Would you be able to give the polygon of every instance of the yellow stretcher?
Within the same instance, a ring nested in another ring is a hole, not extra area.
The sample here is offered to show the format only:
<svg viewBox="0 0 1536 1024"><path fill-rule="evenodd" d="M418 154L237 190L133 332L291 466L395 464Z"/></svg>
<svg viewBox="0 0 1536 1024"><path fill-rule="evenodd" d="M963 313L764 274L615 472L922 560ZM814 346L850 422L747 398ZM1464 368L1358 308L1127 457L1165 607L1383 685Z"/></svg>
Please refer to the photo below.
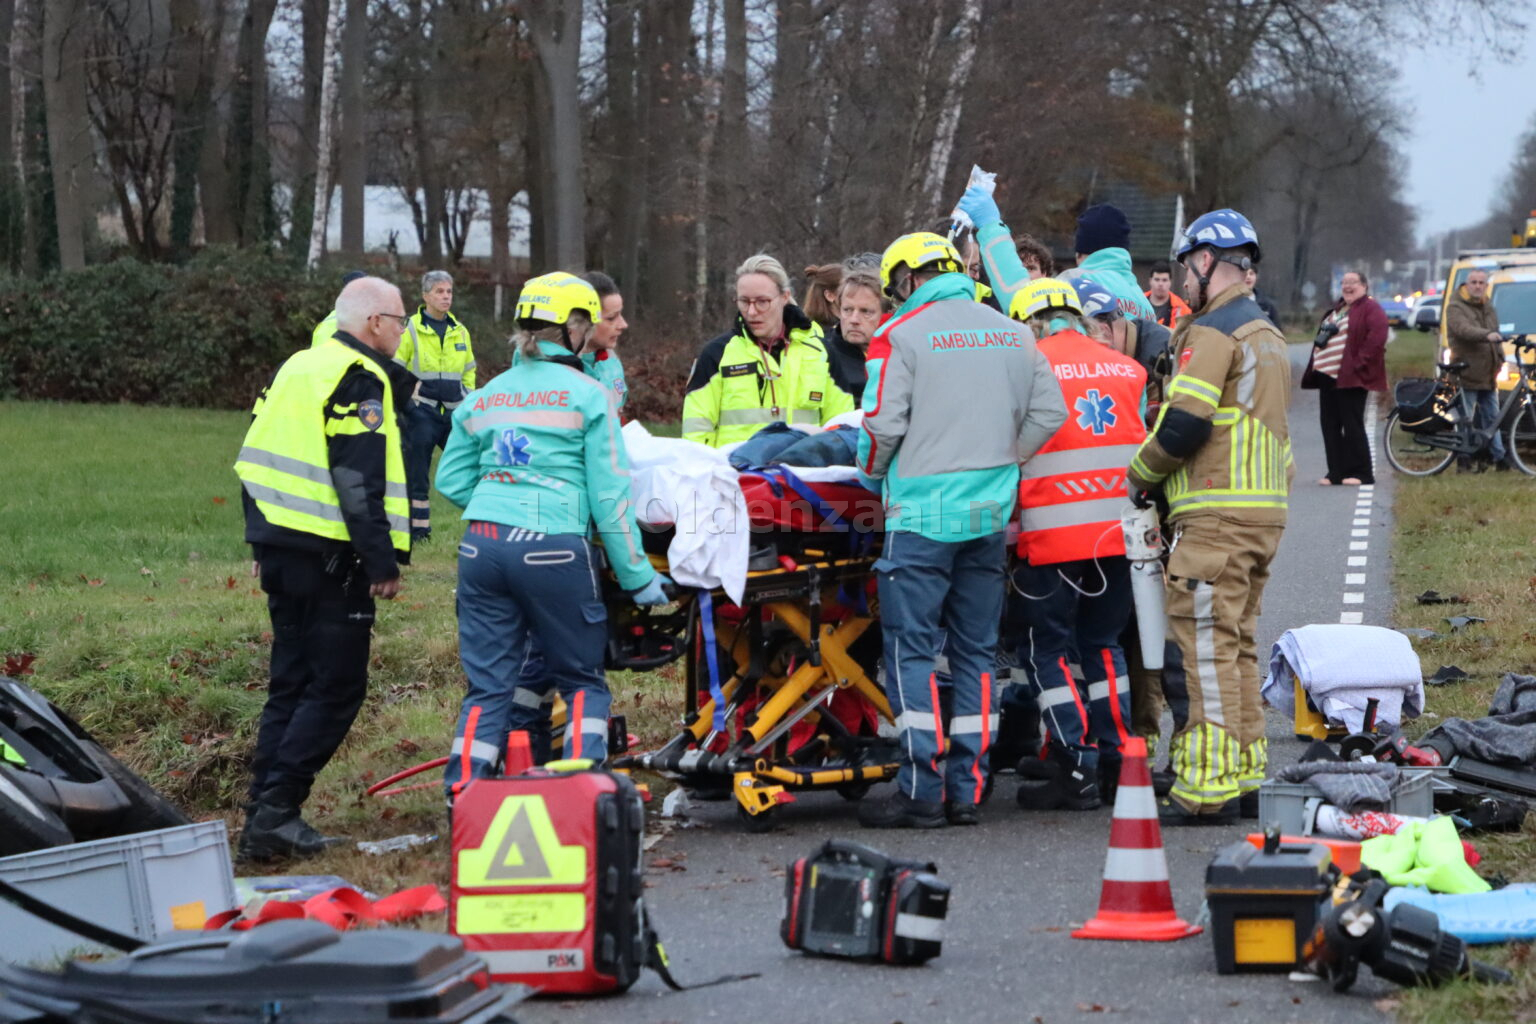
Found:
<svg viewBox="0 0 1536 1024"><path fill-rule="evenodd" d="M738 816L750 831L771 829L775 812L801 790L834 789L849 800L858 800L871 785L894 776L898 768L894 739L878 736L878 723L894 724L891 708L875 677L880 644L872 574L873 556L838 558L814 548L804 552L807 562L783 558L780 567L748 573L742 605L721 607L722 594L682 596L683 627L675 648L686 660L685 716L679 732L656 751L614 759L614 768L644 768L676 780L702 798L727 796L736 800ZM713 635L720 714L712 694L707 635ZM664 560L652 555L659 570L666 571Z"/></svg>

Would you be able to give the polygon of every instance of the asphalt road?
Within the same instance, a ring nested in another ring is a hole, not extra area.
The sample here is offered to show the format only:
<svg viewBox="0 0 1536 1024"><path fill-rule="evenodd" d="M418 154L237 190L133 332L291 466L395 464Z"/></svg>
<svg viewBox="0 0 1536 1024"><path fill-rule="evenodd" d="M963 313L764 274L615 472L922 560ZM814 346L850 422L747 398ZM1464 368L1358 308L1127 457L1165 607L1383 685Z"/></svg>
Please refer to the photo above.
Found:
<svg viewBox="0 0 1536 1024"><path fill-rule="evenodd" d="M676 831L649 852L649 859L674 865L651 870L648 900L680 981L702 981L730 972L759 972L758 979L674 994L649 972L627 995L584 1002L531 1001L517 1013L524 1022L690 1022L714 1020L776 1024L844 1022L1081 1022L1100 1012L1135 1021L1357 1022L1386 1019L1372 1004L1391 989L1368 976L1348 995L1278 975L1218 976L1208 934L1169 944L1075 941L1067 932L1096 911L1110 820L1110 808L1088 813L1025 813L1015 807L1010 777L1004 776L979 828L873 833L858 829L852 807L831 794L805 797L784 812L779 830L758 837L739 830L729 803L694 804L700 827ZM942 956L923 968L896 968L812 958L784 949L778 937L785 864L831 836L855 838L904 857L934 860L954 888ZM1324 470L1314 393L1297 391L1290 412L1297 471L1288 526L1266 595L1259 630L1261 662L1282 631L1310 623L1353 621L1388 625L1392 480L1386 464L1372 491L1316 485ZM1251 829L1249 821L1242 828L1165 830L1164 838L1176 908L1188 920L1200 913L1205 869L1214 852ZM1293 761L1301 748L1283 716L1270 711L1271 760Z"/></svg>

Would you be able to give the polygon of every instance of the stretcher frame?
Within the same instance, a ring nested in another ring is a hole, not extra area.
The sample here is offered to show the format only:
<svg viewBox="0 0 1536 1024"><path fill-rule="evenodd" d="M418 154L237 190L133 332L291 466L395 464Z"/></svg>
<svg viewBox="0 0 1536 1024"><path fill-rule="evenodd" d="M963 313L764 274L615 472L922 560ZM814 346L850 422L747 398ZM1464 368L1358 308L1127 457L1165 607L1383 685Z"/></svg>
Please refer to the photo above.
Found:
<svg viewBox="0 0 1536 1024"><path fill-rule="evenodd" d="M849 649L877 622L877 598L869 593L874 555L839 558L822 549L805 549L806 562L783 557L779 568L748 573L739 623L734 613L722 614L713 591L709 604L714 618L720 687L727 724L726 749L714 752L720 741L714 727L715 702L710 693L700 617L705 603L690 593L687 631L681 642L687 656L685 714L679 731L657 751L614 759L614 768L655 771L698 791L717 793L727 784L741 821L750 831L767 831L778 808L794 802L796 792L831 789L855 801L874 784L894 777L899 767L893 738L854 736L824 707L838 690L853 690L869 702L883 721L894 727L894 715L882 688ZM788 749L788 732L803 719L826 729L791 755ZM803 647L805 653L779 665L769 648L787 639ZM729 735L743 700L754 694L762 698L733 737ZM860 608L851 607L840 598L851 587L864 597ZM837 621L822 621L827 608L838 608ZM664 559L651 556L659 571L667 571ZM827 548L841 545L842 540L828 536ZM774 624L782 628L770 639Z"/></svg>

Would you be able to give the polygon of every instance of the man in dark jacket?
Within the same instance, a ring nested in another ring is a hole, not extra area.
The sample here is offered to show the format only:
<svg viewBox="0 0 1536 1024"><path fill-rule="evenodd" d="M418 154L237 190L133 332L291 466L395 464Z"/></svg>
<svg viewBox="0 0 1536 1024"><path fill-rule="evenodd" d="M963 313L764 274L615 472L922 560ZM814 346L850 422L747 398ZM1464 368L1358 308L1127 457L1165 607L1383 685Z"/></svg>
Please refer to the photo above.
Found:
<svg viewBox="0 0 1536 1024"><path fill-rule="evenodd" d="M1460 374L1464 405L1476 429L1488 429L1494 422L1498 414L1496 376L1502 357L1502 335L1499 330L1499 320L1489 293L1488 271L1475 267L1469 273L1464 284L1449 300L1446 315L1446 330L1452 361L1466 362L1467 366ZM1506 469L1508 465L1502 439L1495 432L1490 438L1486 449L1496 466Z"/></svg>
<svg viewBox="0 0 1536 1024"><path fill-rule="evenodd" d="M246 822L239 847L242 860L315 855L332 843L299 815L316 777L345 738L365 698L375 598L393 599L400 591L400 565L409 561L410 531L399 414L414 385L414 377L391 361L407 319L398 289L381 279L366 276L345 286L337 301L338 326L332 338L290 357L260 396L234 468L243 486L245 531L269 605L273 636L269 690L257 733Z"/></svg>

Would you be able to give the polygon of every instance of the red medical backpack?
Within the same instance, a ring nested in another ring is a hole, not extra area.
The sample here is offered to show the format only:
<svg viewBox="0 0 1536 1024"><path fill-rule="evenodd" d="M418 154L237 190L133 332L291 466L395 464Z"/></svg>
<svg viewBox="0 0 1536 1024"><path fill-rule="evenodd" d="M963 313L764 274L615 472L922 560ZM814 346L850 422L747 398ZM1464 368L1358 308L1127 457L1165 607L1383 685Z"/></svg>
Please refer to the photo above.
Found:
<svg viewBox="0 0 1536 1024"><path fill-rule="evenodd" d="M629 777L602 770L563 771L546 768L511 777L476 779L457 796L453 809L450 930L486 961L495 982L524 984L548 994L599 994L629 989L654 954L642 903L643 803Z"/></svg>

